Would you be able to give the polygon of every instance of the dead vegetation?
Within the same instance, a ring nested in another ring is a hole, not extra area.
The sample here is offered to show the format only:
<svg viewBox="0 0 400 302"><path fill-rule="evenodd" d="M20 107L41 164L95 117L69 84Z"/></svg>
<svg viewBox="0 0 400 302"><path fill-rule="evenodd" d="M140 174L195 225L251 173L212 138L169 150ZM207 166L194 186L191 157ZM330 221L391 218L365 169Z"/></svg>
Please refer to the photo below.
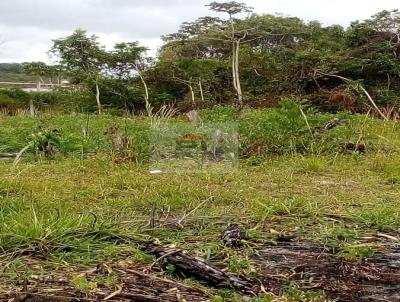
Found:
<svg viewBox="0 0 400 302"><path fill-rule="evenodd" d="M61 302L92 301L118 301L123 302L127 301L148 302L174 302L189 301L198 302L207 300L207 295L201 290L192 286L185 285L181 282L172 280L146 271L148 268L127 262L122 262L115 264L100 264L95 268L88 270L76 270L68 274L62 271L54 271L51 276L34 280L21 280L20 289L11 290L0 295L0 302L20 301L29 302L50 302L57 301Z"/></svg>
<svg viewBox="0 0 400 302"><path fill-rule="evenodd" d="M139 265L130 261L122 260L116 263L102 263L91 269L69 270L68 275L58 270L44 277L37 275L19 281L16 286L0 296L0 302L21 301L132 301L155 302L209 301L217 288L233 288L245 296L254 297L263 292L279 295L284 290L293 286L305 292L310 291L325 293L326 298L341 302L367 301L371 302L384 301L400 301L400 248L389 246L371 257L363 259L345 259L337 255L332 249L309 242L295 242L290 239L266 244L258 244L251 257L258 272L250 277L232 274L199 257L194 257L183 250L152 243L143 244L141 248L158 259L151 266L143 264ZM174 267L173 277L167 278L158 273L166 264ZM189 285L185 280L191 278L202 283ZM29 260L30 265L38 266L37 260Z"/></svg>
<svg viewBox="0 0 400 302"><path fill-rule="evenodd" d="M109 128L108 128L104 134L108 137L111 143L111 152L112 160L116 163L121 163L125 162L132 161L132 157L129 151L129 141L128 137L127 137L122 134L117 126L113 126Z"/></svg>
<svg viewBox="0 0 400 302"><path fill-rule="evenodd" d="M378 253L369 259L349 261L338 257L326 248L311 243L299 242L289 242L265 247L257 252L256 259L261 268L261 281L268 286L270 290L279 291L283 284L294 284L302 290L322 290L330 297L342 302L365 301L375 302L380 301L400 301L400 251L397 247L384 252Z"/></svg>

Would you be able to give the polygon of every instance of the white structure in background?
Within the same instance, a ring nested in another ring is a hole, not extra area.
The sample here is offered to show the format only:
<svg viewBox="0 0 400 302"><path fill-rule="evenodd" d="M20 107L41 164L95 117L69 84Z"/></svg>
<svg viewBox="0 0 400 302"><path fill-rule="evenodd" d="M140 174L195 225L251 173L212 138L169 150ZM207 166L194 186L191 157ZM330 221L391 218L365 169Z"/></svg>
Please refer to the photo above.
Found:
<svg viewBox="0 0 400 302"><path fill-rule="evenodd" d="M40 85L34 82L0 82L0 88L16 88L16 87L20 88L24 91L29 92L37 92L35 91L47 92L51 91L55 88L66 88L70 87L70 83L66 80L61 80L60 84L48 83L40 83Z"/></svg>

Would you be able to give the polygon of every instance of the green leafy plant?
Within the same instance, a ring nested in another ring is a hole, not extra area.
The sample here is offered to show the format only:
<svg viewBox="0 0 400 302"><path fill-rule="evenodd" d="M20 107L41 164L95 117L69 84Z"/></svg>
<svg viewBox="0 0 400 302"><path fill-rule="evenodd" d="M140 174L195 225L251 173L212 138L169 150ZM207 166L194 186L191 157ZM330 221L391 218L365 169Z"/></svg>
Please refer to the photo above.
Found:
<svg viewBox="0 0 400 302"><path fill-rule="evenodd" d="M98 283L93 281L90 281L85 277L81 275L77 275L72 278L72 284L74 287L75 288L83 292L88 293L93 291L97 289L98 285Z"/></svg>
<svg viewBox="0 0 400 302"><path fill-rule="evenodd" d="M56 129L50 130L46 129L40 131L36 133L31 133L31 140L24 148L20 150L13 164L18 164L22 155L27 151L31 149L34 153L42 155L48 158L54 156L56 152L60 151L62 146L62 141L60 132Z"/></svg>
<svg viewBox="0 0 400 302"><path fill-rule="evenodd" d="M326 301L325 298L325 293L322 291L314 291L312 290L308 291L304 291L293 286L289 286L284 292L284 296L288 298L289 301L297 302L300 301L315 301L315 302L319 301L321 302Z"/></svg>
<svg viewBox="0 0 400 302"><path fill-rule="evenodd" d="M32 139L31 144L34 151L48 157L52 156L56 152L60 150L62 141L61 140L61 136L59 130L56 129L52 130L46 130L48 129L32 134Z"/></svg>
<svg viewBox="0 0 400 302"><path fill-rule="evenodd" d="M371 258L375 253L372 247L368 246L345 246L340 249L338 255L346 260L353 261L357 260L361 260L369 258Z"/></svg>

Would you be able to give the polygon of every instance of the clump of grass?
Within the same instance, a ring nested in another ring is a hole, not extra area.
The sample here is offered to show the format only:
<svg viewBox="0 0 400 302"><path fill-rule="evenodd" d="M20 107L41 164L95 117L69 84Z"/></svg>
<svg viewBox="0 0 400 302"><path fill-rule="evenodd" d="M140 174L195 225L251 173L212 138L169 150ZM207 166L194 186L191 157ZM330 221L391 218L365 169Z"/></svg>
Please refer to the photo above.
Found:
<svg viewBox="0 0 400 302"><path fill-rule="evenodd" d="M94 281L89 281L85 276L79 275L75 275L77 276L73 276L72 280L72 284L74 288L78 289L79 291L87 293L95 291L98 287L98 283Z"/></svg>
<svg viewBox="0 0 400 302"><path fill-rule="evenodd" d="M240 120L240 130L242 138L242 146L244 154L257 155L261 152L265 154L275 155L302 154L334 154L340 151L343 145L354 137L354 130L347 126L341 126L329 131L322 130L327 122L333 118L333 115L318 113L310 108L302 108L301 102L291 99L285 99L280 102L280 107L276 109L271 109L248 111L244 113ZM339 118L352 118L344 115Z"/></svg>
<svg viewBox="0 0 400 302"><path fill-rule="evenodd" d="M229 289L221 289L218 291L218 295L217 295L210 301L215 302L221 302L219 301L226 302L241 302L241 300L242 300L240 295L234 291Z"/></svg>
<svg viewBox="0 0 400 302"><path fill-rule="evenodd" d="M389 177L387 180L387 183L392 185L396 185L400 184L400 176L391 176L393 177Z"/></svg>
<svg viewBox="0 0 400 302"><path fill-rule="evenodd" d="M129 251L134 255L136 251L135 247L117 246L112 245L116 238L120 237L119 233L111 223L104 222L97 224L96 222L97 218L91 214L83 215L68 214L54 210L53 212L41 211L40 214L34 206L27 208L3 208L0 213L0 245L5 253L12 256L16 256L22 254L30 254L56 258L65 260L67 255L70 254L77 256L81 253L87 253L89 249L96 254L108 257L122 251ZM113 248L108 250L107 244Z"/></svg>
<svg viewBox="0 0 400 302"><path fill-rule="evenodd" d="M37 211L33 206L27 210L23 208L17 209L2 209L1 216L1 225L0 242L4 250L27 249L33 252L43 253L47 251L54 250L68 246L70 243L75 241L72 234L77 233L88 227L88 222L82 217L75 217L67 215L55 214L45 214L38 215Z"/></svg>
<svg viewBox="0 0 400 302"><path fill-rule="evenodd" d="M271 200L266 203L259 203L259 213L265 218L272 215L308 215L312 216L317 213L318 205L311 202L310 201L300 197L290 198L282 200Z"/></svg>
<svg viewBox="0 0 400 302"><path fill-rule="evenodd" d="M229 271L235 274L249 275L255 272L255 270L252 265L248 257L246 257L238 255L232 255L228 261L228 262L227 266Z"/></svg>
<svg viewBox="0 0 400 302"><path fill-rule="evenodd" d="M358 230L347 227L337 223L335 224L321 224L318 231L315 235L316 240L319 240L323 242L326 242L335 247L341 242L346 242L355 240L360 234Z"/></svg>
<svg viewBox="0 0 400 302"><path fill-rule="evenodd" d="M104 276L100 276L93 278L88 279L84 274L80 274L74 275L73 274L71 282L73 287L80 291L84 293L88 293L96 291L99 287L104 286L109 287L115 285L118 281L118 279L116 275L112 273L110 273Z"/></svg>
<svg viewBox="0 0 400 302"><path fill-rule="evenodd" d="M260 294L256 297L250 299L250 302L272 302L276 301L276 300L272 294L268 294L265 293L261 294Z"/></svg>
<svg viewBox="0 0 400 302"><path fill-rule="evenodd" d="M304 291L294 286L290 286L284 290L282 294L284 297L288 299L288 301L306 301L323 302L327 301L325 293L322 291L315 290Z"/></svg>
<svg viewBox="0 0 400 302"><path fill-rule="evenodd" d="M369 227L375 228L381 231L393 231L397 230L400 226L400 210L395 204L391 205L389 201L388 205L380 205L372 209L363 209L358 213L357 218L361 222Z"/></svg>
<svg viewBox="0 0 400 302"><path fill-rule="evenodd" d="M300 172L309 173L318 173L323 171L326 170L327 164L326 160L324 158L315 156L313 157L301 157L299 161L296 162L297 167L298 165L298 169Z"/></svg>

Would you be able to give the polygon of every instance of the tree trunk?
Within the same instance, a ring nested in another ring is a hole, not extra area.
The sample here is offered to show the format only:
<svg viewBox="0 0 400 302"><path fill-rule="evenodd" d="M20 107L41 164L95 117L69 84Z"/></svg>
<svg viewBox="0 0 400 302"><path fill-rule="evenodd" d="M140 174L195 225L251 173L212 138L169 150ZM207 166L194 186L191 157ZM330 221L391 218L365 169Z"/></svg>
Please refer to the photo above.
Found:
<svg viewBox="0 0 400 302"><path fill-rule="evenodd" d="M236 63L235 59L236 53L235 34L235 30L234 23L231 13L229 16L229 18L231 26L231 31L232 49L232 69L233 85L236 92L237 92L237 87L236 74L235 70L236 70L235 62Z"/></svg>
<svg viewBox="0 0 400 302"><path fill-rule="evenodd" d="M33 99L30 99L29 102L29 108L30 116L34 117L35 115L35 109L33 101ZM36 88L37 92L40 92L41 90L41 80L40 78L37 82L37 86Z"/></svg>
<svg viewBox="0 0 400 302"><path fill-rule="evenodd" d="M30 99L29 102L29 106L30 116L34 117L35 115L35 109L34 104L32 99Z"/></svg>
<svg viewBox="0 0 400 302"><path fill-rule="evenodd" d="M240 44L240 40L238 40L236 41L236 45L235 62L235 74L237 91L239 107L243 105L243 98L241 86L239 70L239 56Z"/></svg>
<svg viewBox="0 0 400 302"><path fill-rule="evenodd" d="M239 57L240 39L236 39L235 36L235 28L233 19L231 13L230 16L231 31L232 47L232 67L233 85L235 90L236 90L238 101L240 108L243 104L243 100L239 71Z"/></svg>
<svg viewBox="0 0 400 302"><path fill-rule="evenodd" d="M199 85L198 83L200 92L201 100L203 103L204 101L204 96L203 92L202 83L200 79L199 81Z"/></svg>
<svg viewBox="0 0 400 302"><path fill-rule="evenodd" d="M235 66L236 59L235 61L236 53L236 45L234 41L232 43L232 69L233 85L236 92L237 94L237 89L236 72L236 64Z"/></svg>
<svg viewBox="0 0 400 302"><path fill-rule="evenodd" d="M137 71L143 85L145 92L145 103L146 111L149 117L152 116L152 109L151 105L149 101L149 93L147 84L142 75L140 71L137 68Z"/></svg>
<svg viewBox="0 0 400 302"><path fill-rule="evenodd" d="M188 84L188 86L190 90L191 95L192 103L195 104L195 97L193 88L191 84Z"/></svg>
<svg viewBox="0 0 400 302"><path fill-rule="evenodd" d="M102 106L100 100L100 92L98 83L97 80L95 85L96 87L96 100L98 108L98 113L101 114L102 114Z"/></svg>

